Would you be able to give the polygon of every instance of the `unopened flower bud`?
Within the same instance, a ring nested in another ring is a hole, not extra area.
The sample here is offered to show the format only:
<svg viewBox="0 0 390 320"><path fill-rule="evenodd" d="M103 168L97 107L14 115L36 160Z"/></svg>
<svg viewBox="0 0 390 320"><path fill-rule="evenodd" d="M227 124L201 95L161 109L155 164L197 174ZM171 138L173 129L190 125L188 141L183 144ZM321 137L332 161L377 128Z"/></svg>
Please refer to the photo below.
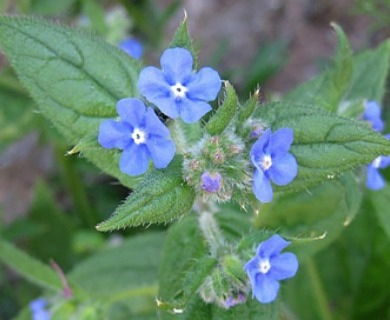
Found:
<svg viewBox="0 0 390 320"><path fill-rule="evenodd" d="M225 308L229 309L230 308L239 304L241 304L245 302L246 300L246 298L244 294L240 293L236 294L238 295L231 295L227 297L224 304Z"/></svg>
<svg viewBox="0 0 390 320"><path fill-rule="evenodd" d="M205 191L210 193L214 193L218 192L221 188L222 184L222 177L219 173L211 174L208 172L204 172L201 177L201 188Z"/></svg>
<svg viewBox="0 0 390 320"><path fill-rule="evenodd" d="M214 163L220 164L224 163L225 159L225 156L223 152L221 151L223 150L220 150L216 151L214 155L212 157Z"/></svg>

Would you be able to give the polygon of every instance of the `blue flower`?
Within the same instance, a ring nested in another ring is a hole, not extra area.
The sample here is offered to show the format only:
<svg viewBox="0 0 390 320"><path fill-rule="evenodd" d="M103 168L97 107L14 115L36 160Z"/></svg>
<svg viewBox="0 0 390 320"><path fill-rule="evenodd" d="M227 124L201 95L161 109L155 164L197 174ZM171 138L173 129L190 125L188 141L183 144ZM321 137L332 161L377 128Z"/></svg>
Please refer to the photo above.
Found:
<svg viewBox="0 0 390 320"><path fill-rule="evenodd" d="M45 309L47 302L44 298L40 298L33 300L30 304L30 308L32 315L32 320L50 320L51 317L50 312Z"/></svg>
<svg viewBox="0 0 390 320"><path fill-rule="evenodd" d="M110 120L106 120L101 123L99 130L98 142L105 148L117 148L123 150L120 160L119 166L121 171L132 176L140 175L146 172L148 168L149 160L153 161L155 167L159 169L167 167L175 155L175 146L173 142L170 138L170 132L150 107L146 108L143 102L137 99L127 98L118 101L117 106L117 110L120 117L120 121Z"/></svg>
<svg viewBox="0 0 390 320"><path fill-rule="evenodd" d="M271 183L271 179L276 185L283 186L291 182L297 175L298 168L296 160L292 154L288 152L293 141L293 130L290 128L282 128L272 134L271 129L267 129L260 137L253 146L250 153L250 157L255 169L253 177L253 191L257 199L262 202L270 202L273 197L273 192Z"/></svg>
<svg viewBox="0 0 390 320"><path fill-rule="evenodd" d="M205 191L211 193L215 193L219 191L221 189L222 177L219 173L211 174L208 172L204 172L201 177L201 188Z"/></svg>
<svg viewBox="0 0 390 320"><path fill-rule="evenodd" d="M141 42L134 38L123 39L119 44L119 47L125 52L135 59L139 59L142 57L143 51L143 46Z"/></svg>
<svg viewBox="0 0 390 320"><path fill-rule="evenodd" d="M389 166L390 166L390 156L378 156L371 164L367 165L367 177L366 184L367 188L371 189L372 190L378 190L382 189L385 185L385 181L381 174L380 175L379 169L383 169ZM389 134L384 136L388 139L390 139L390 134Z"/></svg>
<svg viewBox="0 0 390 320"><path fill-rule="evenodd" d="M252 287L252 296L262 303L270 303L276 299L280 285L278 281L293 277L296 273L298 269L298 261L296 257L293 253L281 253L282 250L290 244L290 243L278 235L273 235L272 237L259 244L256 254L252 259L245 264L244 269L247 273Z"/></svg>
<svg viewBox="0 0 390 320"><path fill-rule="evenodd" d="M207 67L200 69L198 73L194 73L192 68L193 64L193 59L190 51L183 48L172 48L164 51L161 57L160 62L162 70L152 67L146 67L141 71L138 82L138 88L141 93L146 99L154 104L167 116L175 119L179 117L186 123L192 123L197 121L213 108L207 102L215 99L221 87L221 80L218 73L214 69Z"/></svg>
<svg viewBox="0 0 390 320"><path fill-rule="evenodd" d="M381 118L381 108L379 104L375 101L367 101L365 104L365 110L363 114L363 119L371 123L373 130L380 132L383 131L384 127L384 123Z"/></svg>

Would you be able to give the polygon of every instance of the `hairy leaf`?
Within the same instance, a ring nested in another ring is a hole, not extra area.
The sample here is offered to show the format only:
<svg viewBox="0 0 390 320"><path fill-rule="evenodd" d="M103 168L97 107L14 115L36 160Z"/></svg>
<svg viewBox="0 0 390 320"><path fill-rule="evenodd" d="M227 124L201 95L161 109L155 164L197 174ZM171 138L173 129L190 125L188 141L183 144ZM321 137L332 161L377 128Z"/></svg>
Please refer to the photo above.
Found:
<svg viewBox="0 0 390 320"><path fill-rule="evenodd" d="M224 101L213 116L209 119L206 125L206 129L210 135L217 135L222 133L232 120L235 114L238 107L238 100L237 95L234 89L230 83L226 81L225 84L225 96Z"/></svg>
<svg viewBox="0 0 390 320"><path fill-rule="evenodd" d="M334 61L334 65L321 75L316 77L312 80L305 83L295 89L287 95L286 99L302 103L317 105L334 112L338 109L339 104L350 84L351 80L353 67L352 52L350 48L348 40L340 27L336 24L332 24L337 36L338 44L336 55Z"/></svg>
<svg viewBox="0 0 390 320"><path fill-rule="evenodd" d="M195 193L193 189L185 184L181 175L181 162L180 158L176 158L165 170L154 170L145 176L145 179L138 185L137 190L132 193L123 204L119 206L111 217L97 226L98 231L107 231L132 226L155 223L167 223L189 212L191 209L195 199Z"/></svg>
<svg viewBox="0 0 390 320"><path fill-rule="evenodd" d="M89 33L33 19L1 16L0 21L0 45L11 62L21 81L38 104L43 115L52 121L54 125L65 137L69 143L76 144L85 136L92 135L97 137L99 124L103 119L117 117L115 108L116 102L121 98L137 96L136 84L140 64L120 50L106 43L99 38ZM91 150L86 156L91 158L97 165L101 164L93 160L98 156ZM123 174L116 173L119 178L123 180ZM107 170L103 163L100 169ZM114 172L108 168L111 174Z"/></svg>
<svg viewBox="0 0 390 320"><path fill-rule="evenodd" d="M340 117L312 106L307 106L282 102L267 104L257 110L256 115L262 119L275 131L280 128L288 127L294 129L294 140L291 151L296 158L299 167L297 176L292 183L284 187L279 187L275 190L284 191L300 191L322 182L333 179L350 170L373 161L377 156L390 154L390 142L380 134L374 131L364 122Z"/></svg>

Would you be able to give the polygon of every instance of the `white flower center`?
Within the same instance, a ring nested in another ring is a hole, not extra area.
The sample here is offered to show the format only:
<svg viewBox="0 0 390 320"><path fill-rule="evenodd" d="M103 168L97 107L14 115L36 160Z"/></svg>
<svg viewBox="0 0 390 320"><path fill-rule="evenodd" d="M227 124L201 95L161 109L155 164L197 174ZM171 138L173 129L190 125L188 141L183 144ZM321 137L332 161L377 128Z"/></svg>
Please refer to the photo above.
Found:
<svg viewBox="0 0 390 320"><path fill-rule="evenodd" d="M265 155L260 162L260 164L261 168L265 171L269 169L272 165L272 159L270 155Z"/></svg>
<svg viewBox="0 0 390 320"><path fill-rule="evenodd" d="M271 266L269 259L264 259L260 260L258 267L259 265L259 272L263 274L265 274L270 270Z"/></svg>
<svg viewBox="0 0 390 320"><path fill-rule="evenodd" d="M382 157L380 156L376 158L375 158L373 162L372 161L372 165L376 168L379 168L381 164Z"/></svg>
<svg viewBox="0 0 390 320"><path fill-rule="evenodd" d="M170 87L176 99L177 98L181 98L185 97L185 95L188 90L187 88L180 83L176 83L176 84Z"/></svg>
<svg viewBox="0 0 390 320"><path fill-rule="evenodd" d="M145 143L146 139L146 133L138 128L135 128L131 136L135 144L140 145L138 144Z"/></svg>

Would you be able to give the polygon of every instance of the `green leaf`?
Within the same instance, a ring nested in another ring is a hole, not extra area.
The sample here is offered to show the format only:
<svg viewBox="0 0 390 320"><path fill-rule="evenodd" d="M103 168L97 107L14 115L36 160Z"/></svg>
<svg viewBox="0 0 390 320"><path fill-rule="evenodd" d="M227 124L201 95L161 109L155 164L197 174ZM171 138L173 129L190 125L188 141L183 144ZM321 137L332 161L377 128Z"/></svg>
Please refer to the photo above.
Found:
<svg viewBox="0 0 390 320"><path fill-rule="evenodd" d="M115 108L116 102L121 98L137 96L136 85L138 73L140 67L139 63L120 50L106 43L101 39L88 33L62 26L28 18L11 17L1 16L0 21L0 44L23 84L38 104L43 115L52 121L54 125L65 137L69 143L76 144L85 136L97 136L99 124L106 118L112 118L117 116ZM105 166L99 169L105 170Z"/></svg>
<svg viewBox="0 0 390 320"><path fill-rule="evenodd" d="M0 77L0 99L1 103L0 112L0 152L10 143L15 141L38 126L37 116L33 112L33 103L23 91L14 77L7 75L3 72Z"/></svg>
<svg viewBox="0 0 390 320"><path fill-rule="evenodd" d="M71 246L71 237L75 227L72 220L70 220L68 215L61 211L54 199L48 185L43 182L38 182L35 188L35 195L30 207L28 218L30 223L34 223L39 227L40 233L32 236L27 239L27 247L29 252L35 257L43 261L50 261L51 258L64 269L68 269L74 262L75 257L72 253Z"/></svg>
<svg viewBox="0 0 390 320"><path fill-rule="evenodd" d="M297 176L292 183L284 187L274 187L279 191L300 191L324 181L333 179L350 170L373 161L377 156L390 154L390 142L380 134L373 131L365 122L339 117L333 114L314 107L282 102L278 102L265 105L258 109L254 115L264 120L272 129L274 133L279 128L288 127L294 129L294 140L291 151L296 158L299 167Z"/></svg>
<svg viewBox="0 0 390 320"><path fill-rule="evenodd" d="M241 108L239 108L238 115L237 127L240 129L240 128L245 121L249 118L259 105L260 92L259 90L255 90L255 91Z"/></svg>
<svg viewBox="0 0 390 320"><path fill-rule="evenodd" d="M52 290L59 291L63 288L60 278L54 270L50 268L46 265L39 261L33 258L16 247L10 243L4 240L0 239L0 260L7 265L16 271L24 277L34 283L38 285Z"/></svg>
<svg viewBox="0 0 390 320"><path fill-rule="evenodd" d="M286 96L286 99L302 103L320 106L328 110L333 112L337 111L339 104L350 84L353 68L352 52L349 45L348 40L340 27L336 24L332 24L337 36L338 42L337 50L333 66L321 75L316 77L312 80L305 83L295 89Z"/></svg>
<svg viewBox="0 0 390 320"><path fill-rule="evenodd" d="M191 209L195 199L195 193L193 189L184 183L181 173L181 158L177 158L164 170L154 170L147 174L142 182L138 185L137 190L130 195L123 204L119 206L111 217L97 226L97 230L102 231L107 231L132 226L155 223L167 223L189 212Z"/></svg>
<svg viewBox="0 0 390 320"><path fill-rule="evenodd" d="M390 40L388 40L375 49L371 50L365 51L355 57L353 61L354 69L353 68L352 80L346 96L346 100L353 100L362 99L382 101L386 90L386 81L389 70L390 56Z"/></svg>
<svg viewBox="0 0 390 320"><path fill-rule="evenodd" d="M149 232L141 235L134 236L124 241L117 247L109 247L97 253L78 264L74 270L70 273L69 278L76 283L95 299L102 299L109 304L114 302L131 299L137 296L147 296L150 300L154 300L157 292L157 276L161 258L162 246L165 240L165 234L161 232Z"/></svg>
<svg viewBox="0 0 390 320"><path fill-rule="evenodd" d="M184 13L185 15L183 21L180 25L176 31L170 44L170 48L172 48L179 47L184 48L190 51L194 59L193 64L194 69L198 68L197 67L197 54L195 50L193 45L193 41L188 31L187 26L187 14L185 10Z"/></svg>
<svg viewBox="0 0 390 320"><path fill-rule="evenodd" d="M161 319L171 319L173 308L180 309L184 307L191 295L201 283L209 269L208 267L203 267L202 271L194 274L194 265L197 265L197 261L201 262L207 255L207 249L201 233L198 227L197 217L189 216L179 221L169 229L168 237L164 248L159 277L159 287L160 313ZM190 285L190 288L185 288L184 284ZM211 267L213 263L206 264Z"/></svg>
<svg viewBox="0 0 390 320"><path fill-rule="evenodd" d="M390 204L390 186L387 186L381 190L376 191L372 191L368 194L372 203L373 208L379 220L379 224L385 232L390 240L390 216L389 212Z"/></svg>
<svg viewBox="0 0 390 320"><path fill-rule="evenodd" d="M238 100L237 95L234 89L230 83L227 80L225 83L225 96L223 104L219 107L215 114L209 119L205 127L209 134L213 136L216 135L221 134L224 130L231 122L236 112L238 105Z"/></svg>
<svg viewBox="0 0 390 320"><path fill-rule="evenodd" d="M360 187L352 173L343 176L339 179L328 182L302 193L285 195L281 197L269 204L263 205L257 218L256 223L259 228L265 228L278 229L281 234L293 240L293 245L291 246L301 258L311 255L322 249L334 241L351 222L360 208L362 197L362 193Z"/></svg>

